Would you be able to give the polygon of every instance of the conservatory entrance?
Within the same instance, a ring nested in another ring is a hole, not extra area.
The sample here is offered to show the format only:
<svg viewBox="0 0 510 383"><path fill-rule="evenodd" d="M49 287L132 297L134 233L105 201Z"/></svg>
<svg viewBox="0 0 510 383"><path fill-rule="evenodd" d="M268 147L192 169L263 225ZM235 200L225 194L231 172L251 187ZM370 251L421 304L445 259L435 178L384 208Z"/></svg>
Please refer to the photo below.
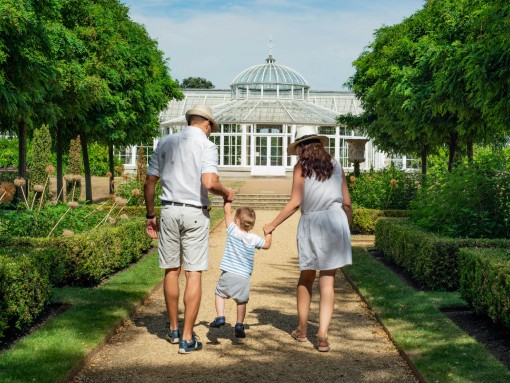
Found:
<svg viewBox="0 0 510 383"><path fill-rule="evenodd" d="M253 138L254 145L252 145L250 154L251 160L251 176L285 176L285 162L284 153L287 153L284 149L285 136L281 125L257 125Z"/></svg>

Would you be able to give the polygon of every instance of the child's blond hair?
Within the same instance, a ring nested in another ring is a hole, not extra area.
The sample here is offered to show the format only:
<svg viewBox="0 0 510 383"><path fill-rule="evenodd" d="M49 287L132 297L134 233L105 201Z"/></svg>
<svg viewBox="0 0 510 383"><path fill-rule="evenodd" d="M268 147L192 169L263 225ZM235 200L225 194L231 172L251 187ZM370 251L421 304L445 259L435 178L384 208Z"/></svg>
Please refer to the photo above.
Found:
<svg viewBox="0 0 510 383"><path fill-rule="evenodd" d="M246 207L240 207L236 210L235 219L239 219L240 223L240 227L244 230L248 231L252 229L254 227L256 216L255 211L250 207L244 206Z"/></svg>

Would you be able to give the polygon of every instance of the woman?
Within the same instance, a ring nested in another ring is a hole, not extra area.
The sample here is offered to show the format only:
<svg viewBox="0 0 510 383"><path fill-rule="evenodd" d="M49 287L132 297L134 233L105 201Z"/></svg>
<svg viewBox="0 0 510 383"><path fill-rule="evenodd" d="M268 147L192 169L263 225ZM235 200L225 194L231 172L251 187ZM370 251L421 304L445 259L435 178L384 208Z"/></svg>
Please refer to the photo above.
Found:
<svg viewBox="0 0 510 383"><path fill-rule="evenodd" d="M297 289L298 326L291 334L294 339L301 342L307 341L307 325L312 294L312 288L316 275L316 271L319 270L319 291L320 295L319 310L319 327L317 335L317 347L320 352L330 351L330 344L328 340L328 331L333 311L334 301L334 280L337 269L352 262L350 235L349 227L352 219L351 200L342 167L326 150L327 137L318 135L315 127L304 126L297 129L295 142L289 145L288 150L289 154L298 156L298 161L294 168L292 190L290 200L272 222L264 226L264 233L271 233L301 206L301 216L298 226L297 239L300 273Z"/></svg>

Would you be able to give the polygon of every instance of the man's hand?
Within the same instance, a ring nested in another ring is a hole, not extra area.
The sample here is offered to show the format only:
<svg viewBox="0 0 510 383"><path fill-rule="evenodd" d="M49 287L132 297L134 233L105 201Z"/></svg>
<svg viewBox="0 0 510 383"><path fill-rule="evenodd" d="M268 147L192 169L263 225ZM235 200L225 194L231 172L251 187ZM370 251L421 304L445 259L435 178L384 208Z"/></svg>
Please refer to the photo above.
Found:
<svg viewBox="0 0 510 383"><path fill-rule="evenodd" d="M146 232L149 237L153 239L157 239L158 237L158 232L159 230L156 217L151 219L147 219L146 224Z"/></svg>
<svg viewBox="0 0 510 383"><path fill-rule="evenodd" d="M227 196L224 196L224 202L233 202L235 198L235 190L231 188L226 187L225 189L227 190L228 194Z"/></svg>

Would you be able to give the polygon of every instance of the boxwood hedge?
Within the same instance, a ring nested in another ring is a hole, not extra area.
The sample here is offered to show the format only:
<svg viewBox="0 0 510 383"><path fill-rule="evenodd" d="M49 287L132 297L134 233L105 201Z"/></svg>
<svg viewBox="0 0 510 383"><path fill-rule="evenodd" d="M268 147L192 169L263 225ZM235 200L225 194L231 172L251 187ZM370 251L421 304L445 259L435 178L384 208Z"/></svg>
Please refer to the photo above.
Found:
<svg viewBox="0 0 510 383"><path fill-rule="evenodd" d="M375 240L375 247L384 254L386 259L404 268L421 287L428 289L453 291L458 289L460 285L459 259L459 248L486 248L495 247L510 248L510 240L502 239L475 239L453 238L444 237L424 230L418 227L408 219L398 218L383 218L376 221Z"/></svg>
<svg viewBox="0 0 510 383"><path fill-rule="evenodd" d="M476 311L486 314L496 323L498 323L510 329L510 249L482 249L461 249L459 257L460 273L460 291L462 296Z"/></svg>

